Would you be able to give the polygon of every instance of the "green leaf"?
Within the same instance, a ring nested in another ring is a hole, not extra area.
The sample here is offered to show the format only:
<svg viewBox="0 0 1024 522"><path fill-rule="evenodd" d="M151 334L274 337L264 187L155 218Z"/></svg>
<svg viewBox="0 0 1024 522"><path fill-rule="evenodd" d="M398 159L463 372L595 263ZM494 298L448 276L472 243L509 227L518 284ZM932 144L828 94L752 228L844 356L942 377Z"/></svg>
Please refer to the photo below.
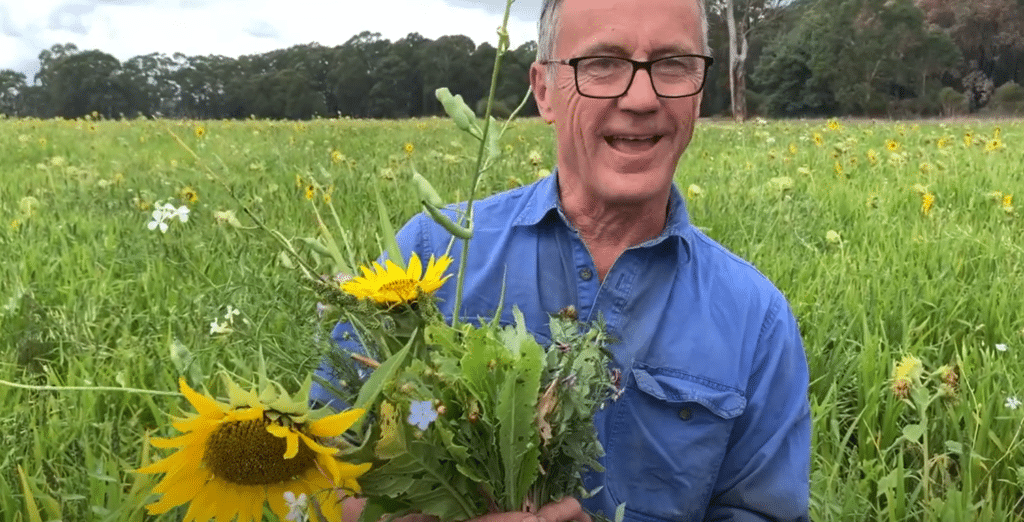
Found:
<svg viewBox="0 0 1024 522"><path fill-rule="evenodd" d="M397 243L395 231L389 217L387 209L381 196L380 191L376 183L370 183L376 197L380 228L383 236L386 250L390 259L397 265L404 270L408 267Z"/></svg>
<svg viewBox="0 0 1024 522"><path fill-rule="evenodd" d="M544 356L544 350L526 330L521 311L516 307L513 312L517 322L514 328L506 328L505 344L517 357L501 384L495 413L499 424L499 444L504 472L504 489L499 507L509 510L519 510L528 489L534 483L539 472L539 436L534 422L536 407L541 385L540 379Z"/></svg>
<svg viewBox="0 0 1024 522"><path fill-rule="evenodd" d="M921 424L910 424L905 426L902 431L904 439L913 443L918 443L924 435L925 430L925 426Z"/></svg>
<svg viewBox="0 0 1024 522"><path fill-rule="evenodd" d="M17 464L17 469L20 479L23 491L25 503L25 507L28 515L29 521L34 522L41 522L41 516L37 506L36 505L34 496L29 484L26 476L21 466Z"/></svg>
<svg viewBox="0 0 1024 522"><path fill-rule="evenodd" d="M375 404L385 385L401 367L415 339L415 335L403 348L387 359L372 373L360 390L359 394L355 403L357 408L362 408L368 410L372 410L372 405Z"/></svg>

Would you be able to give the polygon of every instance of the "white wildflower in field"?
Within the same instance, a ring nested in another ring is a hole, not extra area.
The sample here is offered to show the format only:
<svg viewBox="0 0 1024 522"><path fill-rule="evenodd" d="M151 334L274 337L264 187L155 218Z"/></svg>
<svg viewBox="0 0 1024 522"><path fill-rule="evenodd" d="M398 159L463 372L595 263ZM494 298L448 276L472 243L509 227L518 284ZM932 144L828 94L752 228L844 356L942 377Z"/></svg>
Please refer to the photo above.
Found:
<svg viewBox="0 0 1024 522"><path fill-rule="evenodd" d="M1015 396L1011 396L1006 399L1005 406L1010 409L1015 410L1021 406L1022 402Z"/></svg>
<svg viewBox="0 0 1024 522"><path fill-rule="evenodd" d="M187 206L176 207L170 203L161 204L157 202L156 208L152 213L152 219L147 225L149 230L156 230L158 227L162 233L166 233L168 226L168 221L176 219L183 223L188 221L190 211Z"/></svg>
<svg viewBox="0 0 1024 522"><path fill-rule="evenodd" d="M209 335L225 334L233 331L228 324L221 325L217 319L211 321Z"/></svg>
<svg viewBox="0 0 1024 522"><path fill-rule="evenodd" d="M999 351L1004 352L1008 350L1008 346L1003 343L999 343L994 346L997 351Z"/></svg>
<svg viewBox="0 0 1024 522"><path fill-rule="evenodd" d="M839 233L834 230L828 230L825 237L827 242L831 244L838 244L842 242L841 237Z"/></svg>

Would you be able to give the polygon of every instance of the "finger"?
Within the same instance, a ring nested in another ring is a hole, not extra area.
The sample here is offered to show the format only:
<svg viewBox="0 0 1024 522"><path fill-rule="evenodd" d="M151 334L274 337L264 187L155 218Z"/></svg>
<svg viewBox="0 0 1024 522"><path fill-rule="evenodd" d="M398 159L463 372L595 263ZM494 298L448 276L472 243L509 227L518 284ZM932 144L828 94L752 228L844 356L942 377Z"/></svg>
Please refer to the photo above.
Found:
<svg viewBox="0 0 1024 522"><path fill-rule="evenodd" d="M546 522L535 514L520 512L508 512L506 513L496 513L484 515L473 520L470 522Z"/></svg>
<svg viewBox="0 0 1024 522"><path fill-rule="evenodd" d="M565 497L559 501L547 504L540 509L537 513L537 518L549 522L564 522L568 521L585 522L592 522L590 517L582 508L578 500L572 497Z"/></svg>

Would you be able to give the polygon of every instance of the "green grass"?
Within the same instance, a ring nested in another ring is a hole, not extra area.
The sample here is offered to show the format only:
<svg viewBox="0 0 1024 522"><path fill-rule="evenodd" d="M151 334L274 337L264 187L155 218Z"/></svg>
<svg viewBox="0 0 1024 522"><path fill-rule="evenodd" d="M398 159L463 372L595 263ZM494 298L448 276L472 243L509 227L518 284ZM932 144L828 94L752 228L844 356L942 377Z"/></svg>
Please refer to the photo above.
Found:
<svg viewBox="0 0 1024 522"><path fill-rule="evenodd" d="M1024 205L1024 123L1017 121L889 123L841 121L838 129L813 121L758 124L702 123L677 172L681 190L698 184L701 194L688 201L692 223L758 267L787 295L800 323L810 366L813 421L812 514L813 520L1024 520L1024 409L1008 409L1006 398L1024 396L1024 218L991 193L1011 194ZM265 233L216 223L214 211L235 210L244 226L251 226L228 187L269 226L290 237L315 235L315 223L304 193L311 179L330 192L341 222L352 229L354 254L368 260L379 252L370 184L380 182L395 225L418 211L408 169L413 164L447 200L463 200L475 144L444 120L385 122L319 120L305 123L204 122L205 136L195 136L196 122L142 121L118 122L6 120L0 128L0 379L34 385L101 386L173 391L179 372L169 353L177 341L195 357L188 372L207 377L222 368L249 379L263 354L271 375L294 387L314 368L325 345L316 341L315 299L279 261L280 246ZM145 450L146 433L169 435L166 416L184 406L179 398L125 392L29 390L0 386L0 510L8 520L174 520L181 512L153 518L141 513L154 478L129 472L157 454ZM554 162L550 128L537 121L523 121L508 131L505 157L483 180L486 194L531 181ZM166 235L146 229L153 202L181 202L179 192L187 186L199 194L187 223L172 222ZM892 386L893 365L906 354L921 358L925 373L906 401L895 397ZM230 334L210 336L210 321L222 319L228 304L241 310ZM943 395L939 370L945 365L956 368L957 389ZM928 213L922 212L922 188L936 197ZM174 132L203 159L200 164L170 134ZM899 142L894 157L885 140Z"/></svg>

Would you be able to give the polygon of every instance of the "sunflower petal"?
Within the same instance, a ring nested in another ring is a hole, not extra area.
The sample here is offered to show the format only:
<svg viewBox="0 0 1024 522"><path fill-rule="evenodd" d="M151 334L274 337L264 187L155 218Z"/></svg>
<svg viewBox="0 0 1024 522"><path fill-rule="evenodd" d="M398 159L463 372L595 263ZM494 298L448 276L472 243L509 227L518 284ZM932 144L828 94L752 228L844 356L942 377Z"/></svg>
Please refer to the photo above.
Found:
<svg viewBox="0 0 1024 522"><path fill-rule="evenodd" d="M208 483L208 481L196 480L194 481L181 481L178 487L165 492L157 502L147 505L147 509L150 514L159 514L164 513L177 506L192 501L197 497Z"/></svg>
<svg viewBox="0 0 1024 522"><path fill-rule="evenodd" d="M201 416L219 417L223 415L225 407L207 395L198 393L187 385L184 377L179 377L179 387L181 392Z"/></svg>
<svg viewBox="0 0 1024 522"><path fill-rule="evenodd" d="M266 431L277 437L286 439L287 445L283 458L290 459L296 456L299 450L298 439L298 433L287 427L275 424L266 425Z"/></svg>
<svg viewBox="0 0 1024 522"><path fill-rule="evenodd" d="M358 408L354 408L342 412L325 417L311 423L308 427L308 433L313 436L322 437L335 437L340 435L353 425L357 420L363 416L365 410Z"/></svg>
<svg viewBox="0 0 1024 522"><path fill-rule="evenodd" d="M407 276L412 279L418 280L422 277L423 273L422 263L417 253L412 251L406 271Z"/></svg>
<svg viewBox="0 0 1024 522"><path fill-rule="evenodd" d="M300 432L297 432L298 435L309 448L320 454L333 455L338 453L340 449L324 446L311 439L311 438Z"/></svg>
<svg viewBox="0 0 1024 522"><path fill-rule="evenodd" d="M148 440L152 446L159 448L179 448L192 442L197 438L192 434L186 434L172 438L152 437Z"/></svg>

